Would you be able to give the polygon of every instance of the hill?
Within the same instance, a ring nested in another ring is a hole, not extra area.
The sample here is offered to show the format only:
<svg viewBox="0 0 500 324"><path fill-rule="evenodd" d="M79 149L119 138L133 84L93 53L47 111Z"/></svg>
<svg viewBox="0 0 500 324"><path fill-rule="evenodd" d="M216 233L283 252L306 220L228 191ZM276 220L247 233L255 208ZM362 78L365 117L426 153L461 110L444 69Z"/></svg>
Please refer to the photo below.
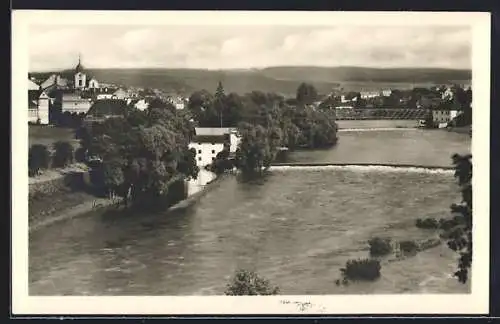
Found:
<svg viewBox="0 0 500 324"><path fill-rule="evenodd" d="M342 87L347 90L357 91L381 89L386 88L405 89L417 86L424 86L457 82L464 83L471 82L471 70L460 70L421 68L417 69L399 68L384 69L357 67L310 67L306 66L294 67L283 66L259 69L217 70L189 69L88 69L88 73L96 77L100 82L115 83L131 86L161 89L168 92L176 92L188 95L194 91L204 89L214 92L219 81L223 83L226 92L246 93L254 90L280 93L284 95L294 95L298 86L301 82L310 82L317 88L318 92L323 94L328 93L334 88ZM32 73L31 75L39 76L43 73ZM70 71L62 71L66 74Z"/></svg>

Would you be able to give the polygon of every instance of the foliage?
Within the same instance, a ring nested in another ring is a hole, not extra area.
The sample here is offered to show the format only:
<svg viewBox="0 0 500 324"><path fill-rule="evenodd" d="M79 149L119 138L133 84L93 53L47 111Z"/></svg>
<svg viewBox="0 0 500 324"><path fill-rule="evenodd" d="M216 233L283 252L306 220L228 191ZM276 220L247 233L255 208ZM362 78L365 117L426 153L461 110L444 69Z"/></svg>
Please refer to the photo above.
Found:
<svg viewBox="0 0 500 324"><path fill-rule="evenodd" d="M236 152L236 162L239 169L245 174L262 174L262 171L268 168L273 160L278 148L272 144L278 135L279 137L278 131L272 132L260 125L254 126L250 124L244 123L240 125L239 132L241 137L241 141Z"/></svg>
<svg viewBox="0 0 500 324"><path fill-rule="evenodd" d="M472 160L472 155L463 155L454 154L452 158L455 169L455 176L459 184L462 196L462 203L452 205L451 209L452 213L457 214L462 218L461 224L455 226L449 235L448 245L450 249L457 252L460 255L458 263L458 269L454 274L461 283L467 283L468 276L472 261Z"/></svg>
<svg viewBox="0 0 500 324"><path fill-rule="evenodd" d="M340 269L344 279L357 281L358 280L366 280L370 281L375 280L379 278L381 273L381 266L379 261L374 259L353 259L348 261L347 262L345 268Z"/></svg>
<svg viewBox="0 0 500 324"><path fill-rule="evenodd" d="M226 290L225 295L235 296L254 295L275 295L279 294L279 289L277 286L273 286L267 279L261 277L256 273L252 271L242 270L238 270L227 286Z"/></svg>
<svg viewBox="0 0 500 324"><path fill-rule="evenodd" d="M298 88L297 91L296 98L299 103L304 104L311 104L318 99L318 95L316 88L312 85L307 83L301 83Z"/></svg>
<svg viewBox="0 0 500 324"><path fill-rule="evenodd" d="M419 249L419 247L417 243L413 241L409 240L404 240L406 241L400 241L399 244L400 251L406 254L412 254L416 253Z"/></svg>
<svg viewBox="0 0 500 324"><path fill-rule="evenodd" d="M54 142L54 147L53 166L56 167L64 167L72 163L74 159L74 150L72 144L68 142L64 141L59 141L55 143Z"/></svg>
<svg viewBox="0 0 500 324"><path fill-rule="evenodd" d="M74 157L75 155L75 161L80 163L84 163L86 160L86 149L82 147L80 147L76 149L75 152Z"/></svg>
<svg viewBox="0 0 500 324"><path fill-rule="evenodd" d="M438 220L437 220L433 218L426 218L424 219L418 218L415 223L416 227L423 229L435 229L439 228L440 224L439 224Z"/></svg>
<svg viewBox="0 0 500 324"><path fill-rule="evenodd" d="M45 145L39 144L34 144L30 147L29 152L28 160L29 176L33 176L38 174L40 170L48 168L50 163L50 153Z"/></svg>
<svg viewBox="0 0 500 324"><path fill-rule="evenodd" d="M381 256L386 255L392 252L392 250L391 239L383 238L376 237L369 240L368 243L370 247L370 255L375 256Z"/></svg>
<svg viewBox="0 0 500 324"><path fill-rule="evenodd" d="M88 150L88 156L96 156L102 159L102 172L98 173L100 180L110 194L117 194L127 199L131 199L134 206L148 208L159 208L171 203L168 199L178 196L168 192L174 185L185 179L197 177L199 170L195 160L196 152L187 148L194 130L193 126L189 120L189 115L181 111L177 111L169 104L158 99L145 111L136 111L121 118L110 118L101 123L95 123L80 131L81 145Z"/></svg>

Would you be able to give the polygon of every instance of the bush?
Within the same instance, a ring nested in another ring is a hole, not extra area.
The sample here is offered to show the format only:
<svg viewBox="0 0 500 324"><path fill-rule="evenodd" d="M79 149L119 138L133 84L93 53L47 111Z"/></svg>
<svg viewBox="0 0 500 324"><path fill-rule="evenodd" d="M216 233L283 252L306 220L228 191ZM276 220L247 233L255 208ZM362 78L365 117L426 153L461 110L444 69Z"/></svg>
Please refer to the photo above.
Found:
<svg viewBox="0 0 500 324"><path fill-rule="evenodd" d="M86 161L86 149L82 147L78 147L80 148L76 149L74 156L75 156L75 161L81 163L87 162Z"/></svg>
<svg viewBox="0 0 500 324"><path fill-rule="evenodd" d="M386 255L392 252L392 249L391 240L386 238L381 238L377 237L367 241L370 246L370 255L375 256L379 256Z"/></svg>
<svg viewBox="0 0 500 324"><path fill-rule="evenodd" d="M263 278L259 276L253 271L242 270L238 270L227 287L225 294L233 296L256 295L275 295L279 294L279 288L276 286L272 286L268 280Z"/></svg>
<svg viewBox="0 0 500 324"><path fill-rule="evenodd" d="M351 260L347 261L345 268L342 268L341 271L345 279L354 280L375 280L379 278L380 274L381 266L379 260L369 259L359 259L355 260Z"/></svg>
<svg viewBox="0 0 500 324"><path fill-rule="evenodd" d="M416 224L417 227L423 229L435 229L439 228L439 223L436 219L432 218L420 219L421 218L417 219Z"/></svg>
<svg viewBox="0 0 500 324"><path fill-rule="evenodd" d="M50 153L45 145L35 144L30 147L29 152L28 161L29 171L29 175L32 176L37 175L41 169L48 169L50 162Z"/></svg>
<svg viewBox="0 0 500 324"><path fill-rule="evenodd" d="M54 144L54 149L55 151L53 161L53 166L56 167L64 167L72 163L74 158L73 153L74 153L73 146L68 142L63 141L59 141L55 143Z"/></svg>
<svg viewBox="0 0 500 324"><path fill-rule="evenodd" d="M405 254L414 254L418 252L419 247L417 243L416 242L407 240L408 241L400 241L399 243L399 247L402 253L403 252Z"/></svg>

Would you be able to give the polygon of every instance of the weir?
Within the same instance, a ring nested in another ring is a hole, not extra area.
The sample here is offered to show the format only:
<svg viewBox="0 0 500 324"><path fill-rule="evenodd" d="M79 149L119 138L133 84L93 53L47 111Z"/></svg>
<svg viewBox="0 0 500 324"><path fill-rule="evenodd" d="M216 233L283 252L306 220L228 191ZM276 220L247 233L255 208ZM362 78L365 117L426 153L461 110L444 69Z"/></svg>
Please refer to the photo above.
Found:
<svg viewBox="0 0 500 324"><path fill-rule="evenodd" d="M364 163L342 163L320 162L288 162L286 163L276 163L272 164L269 170L271 171L276 170L312 170L335 169L343 169L362 170L371 171L375 170L380 171L401 171L412 172L410 171L421 172L446 173L450 173L454 172L454 166L432 166L408 164Z"/></svg>

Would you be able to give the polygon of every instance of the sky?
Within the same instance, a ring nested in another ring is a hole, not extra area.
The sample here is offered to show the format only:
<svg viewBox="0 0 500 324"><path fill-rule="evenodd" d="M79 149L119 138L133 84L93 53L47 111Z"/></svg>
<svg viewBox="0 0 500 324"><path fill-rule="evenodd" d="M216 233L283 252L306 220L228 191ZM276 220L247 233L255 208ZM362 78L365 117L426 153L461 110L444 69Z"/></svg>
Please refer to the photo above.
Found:
<svg viewBox="0 0 500 324"><path fill-rule="evenodd" d="M30 71L52 71L72 68L78 63L78 55L81 54L82 64L87 68L171 68L240 69L274 66L353 66L376 67L429 67L471 69L471 31L469 27L429 26L403 26L399 27L355 26L231 26L231 28L220 26L124 26L111 25L105 26L88 25L54 26L31 26L29 33L29 59Z"/></svg>

